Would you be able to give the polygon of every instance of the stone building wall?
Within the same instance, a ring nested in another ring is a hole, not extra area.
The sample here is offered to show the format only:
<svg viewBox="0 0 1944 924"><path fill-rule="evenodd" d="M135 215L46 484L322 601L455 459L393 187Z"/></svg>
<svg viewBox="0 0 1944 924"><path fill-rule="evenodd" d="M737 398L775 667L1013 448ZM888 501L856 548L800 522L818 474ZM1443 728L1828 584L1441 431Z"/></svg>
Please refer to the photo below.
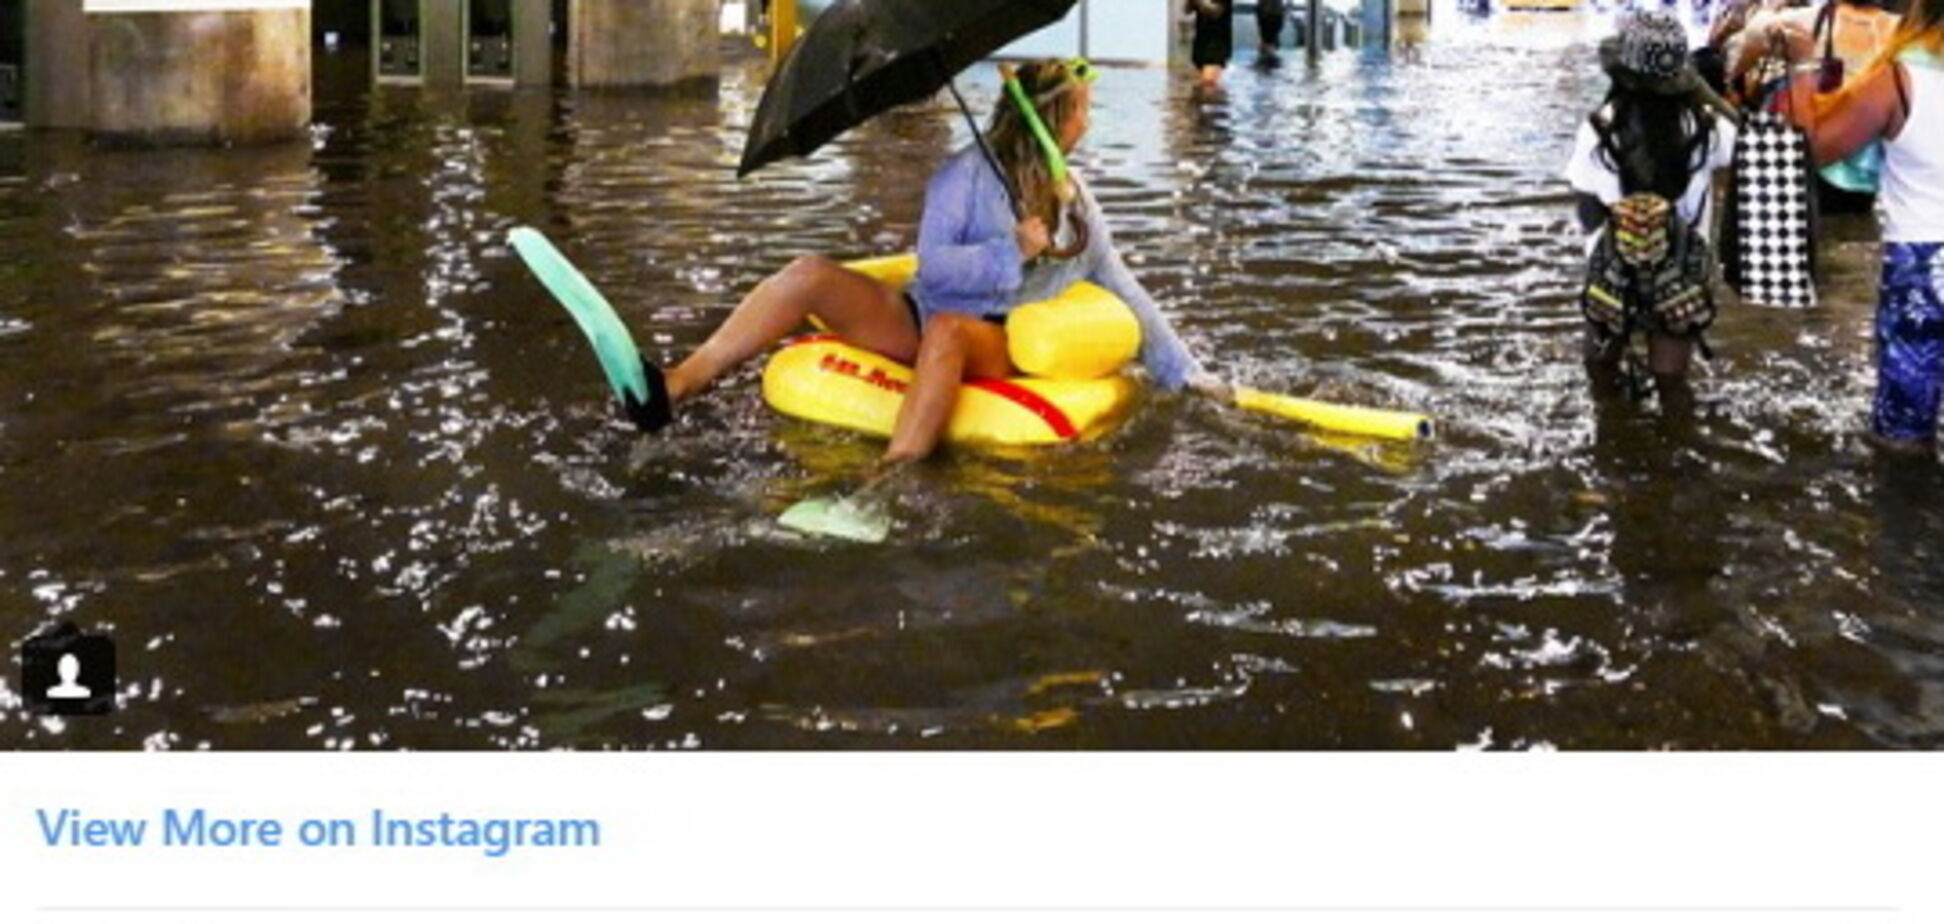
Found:
<svg viewBox="0 0 1944 924"><path fill-rule="evenodd" d="M570 16L569 81L576 87L625 87L664 86L716 76L720 68L719 0L573 0Z"/></svg>
<svg viewBox="0 0 1944 924"><path fill-rule="evenodd" d="M311 119L310 11L307 7L223 12L89 14L87 18L89 83L93 116L89 127L100 137L150 143L251 143L295 138L305 130Z"/></svg>

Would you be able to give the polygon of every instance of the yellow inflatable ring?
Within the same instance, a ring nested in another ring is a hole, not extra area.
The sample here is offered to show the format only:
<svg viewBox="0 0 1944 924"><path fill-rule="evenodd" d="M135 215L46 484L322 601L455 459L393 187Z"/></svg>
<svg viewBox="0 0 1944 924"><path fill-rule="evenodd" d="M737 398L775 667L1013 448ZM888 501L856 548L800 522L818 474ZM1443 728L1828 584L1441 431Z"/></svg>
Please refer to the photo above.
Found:
<svg viewBox="0 0 1944 924"><path fill-rule="evenodd" d="M1116 375L1088 380L1056 380L1029 378L967 380L962 386L944 437L951 443L1029 446L1063 443L1092 436L1123 417L1139 393L1131 378ZM771 407L785 415L888 438L913 375L911 368L827 335L812 335L791 343L773 357L765 370L762 394Z"/></svg>
<svg viewBox="0 0 1944 924"><path fill-rule="evenodd" d="M1056 379L1091 379L1113 374L1137 357L1142 335L1135 315L1116 295L1085 280L1074 284L1054 298L1018 305L1007 315L1006 328L1009 354L1014 367L1030 377ZM849 262L845 266L897 289L906 289L918 269L916 256L910 254Z"/></svg>
<svg viewBox="0 0 1944 924"><path fill-rule="evenodd" d="M1125 414L1139 393L1132 380L1116 373L1139 349L1139 328L1130 310L1111 293L1082 282L1055 299L1017 307L1006 324L1014 365L1036 374L1002 380L970 380L962 384L944 439L955 443L1030 446L1074 441L1096 433ZM824 334L798 339L775 354L764 372L763 391L766 402L781 414L888 438L913 374L907 366ZM917 270L916 256L904 255L851 262L846 266L894 287L905 287Z"/></svg>

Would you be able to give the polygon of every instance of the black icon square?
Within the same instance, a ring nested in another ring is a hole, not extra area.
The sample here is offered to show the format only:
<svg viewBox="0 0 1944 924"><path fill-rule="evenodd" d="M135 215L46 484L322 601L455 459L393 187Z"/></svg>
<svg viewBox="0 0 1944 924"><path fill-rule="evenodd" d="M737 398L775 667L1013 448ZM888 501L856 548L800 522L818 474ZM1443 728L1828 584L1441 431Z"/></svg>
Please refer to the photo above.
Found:
<svg viewBox="0 0 1944 924"><path fill-rule="evenodd" d="M53 630L29 639L22 645L21 668L21 687L28 711L48 715L105 715L113 708L116 686L116 656L113 642L105 635L83 633L71 623L65 623Z"/></svg>

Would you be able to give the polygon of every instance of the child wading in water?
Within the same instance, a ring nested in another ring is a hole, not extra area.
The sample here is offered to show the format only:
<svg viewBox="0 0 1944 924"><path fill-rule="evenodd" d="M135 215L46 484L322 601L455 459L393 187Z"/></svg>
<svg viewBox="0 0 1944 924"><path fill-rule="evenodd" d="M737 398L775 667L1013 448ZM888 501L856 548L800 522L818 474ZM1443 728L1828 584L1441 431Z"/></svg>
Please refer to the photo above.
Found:
<svg viewBox="0 0 1944 924"><path fill-rule="evenodd" d="M1618 35L1601 44L1600 59L1613 84L1603 105L1582 124L1565 177L1577 193L1581 227L1589 235L1587 281L1582 304L1588 321L1586 358L1597 387L1611 387L1628 356L1627 347L1635 332L1647 335L1647 365L1664 402L1687 400L1686 376L1701 335L1715 315L1710 286L1712 251L1706 232L1713 174L1731 163L1736 131L1734 123L1710 110L1709 93L1689 63L1686 31L1677 19L1665 13L1645 12L1626 19ZM1639 395L1638 375L1628 375Z"/></svg>

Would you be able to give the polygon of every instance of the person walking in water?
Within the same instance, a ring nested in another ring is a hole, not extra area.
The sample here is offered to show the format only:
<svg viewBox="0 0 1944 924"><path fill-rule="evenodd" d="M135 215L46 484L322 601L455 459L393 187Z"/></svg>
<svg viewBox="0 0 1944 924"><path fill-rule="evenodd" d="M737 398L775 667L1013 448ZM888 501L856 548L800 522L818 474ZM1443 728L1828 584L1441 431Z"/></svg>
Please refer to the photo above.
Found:
<svg viewBox="0 0 1944 924"><path fill-rule="evenodd" d="M917 275L908 288L898 289L823 257L802 257L758 285L703 344L664 375L650 366L650 379L661 376L666 388L651 388L677 406L730 370L803 327L813 314L844 341L914 367L915 379L901 406L883 461L888 466L929 456L942 437L963 379L1014 375L1008 351L1005 317L1017 306L1054 297L1084 279L1117 295L1133 310L1142 331L1141 360L1156 383L1167 390L1190 389L1218 400L1230 400L1230 389L1206 373L1117 252L1099 204L1080 177L1070 172L1071 191L1056 190L1039 142L1020 107L1007 100L997 108L986 134L1005 179L972 143L941 165L928 184L919 231ZM1027 98L1062 150L1070 152L1089 130L1094 69L1084 62L1039 61L1022 66L1017 73ZM662 406L636 422L651 430L667 422L671 410ZM1008 182L1018 191L1022 214L1015 213L1007 191Z"/></svg>
<svg viewBox="0 0 1944 924"><path fill-rule="evenodd" d="M1260 38L1259 53L1261 60L1271 63L1276 62L1286 19L1286 0L1258 0L1256 7L1256 20Z"/></svg>
<svg viewBox="0 0 1944 924"><path fill-rule="evenodd" d="M1186 10L1194 15L1194 27L1191 60L1204 86L1214 86L1219 82L1233 55L1233 0L1186 0Z"/></svg>
<svg viewBox="0 0 1944 924"><path fill-rule="evenodd" d="M1712 110L1703 83L1689 62L1686 30L1678 19L1656 10L1628 16L1618 35L1601 43L1600 61L1612 84L1605 101L1580 126L1565 178L1575 192L1589 257L1583 306L1588 320L1586 359L1598 385L1619 373L1632 333L1645 332L1648 343L1647 366L1665 401L1685 395L1685 380L1696 345L1714 315L1709 276L1713 253L1706 231L1713 175L1731 163L1736 125Z"/></svg>
<svg viewBox="0 0 1944 924"><path fill-rule="evenodd" d="M1834 163L1876 142L1883 145L1879 200L1884 242L1876 324L1878 383L1872 411L1871 433L1880 446L1897 451L1931 452L1937 441L1940 393L1944 388L1944 218L1944 0L1913 0L1885 50L1855 82L1817 111L1818 68L1804 67L1789 86L1796 103L1790 112L1809 138L1813 155L1821 163ZM1817 46L1815 34L1795 23L1776 28L1797 60L1807 60Z"/></svg>

